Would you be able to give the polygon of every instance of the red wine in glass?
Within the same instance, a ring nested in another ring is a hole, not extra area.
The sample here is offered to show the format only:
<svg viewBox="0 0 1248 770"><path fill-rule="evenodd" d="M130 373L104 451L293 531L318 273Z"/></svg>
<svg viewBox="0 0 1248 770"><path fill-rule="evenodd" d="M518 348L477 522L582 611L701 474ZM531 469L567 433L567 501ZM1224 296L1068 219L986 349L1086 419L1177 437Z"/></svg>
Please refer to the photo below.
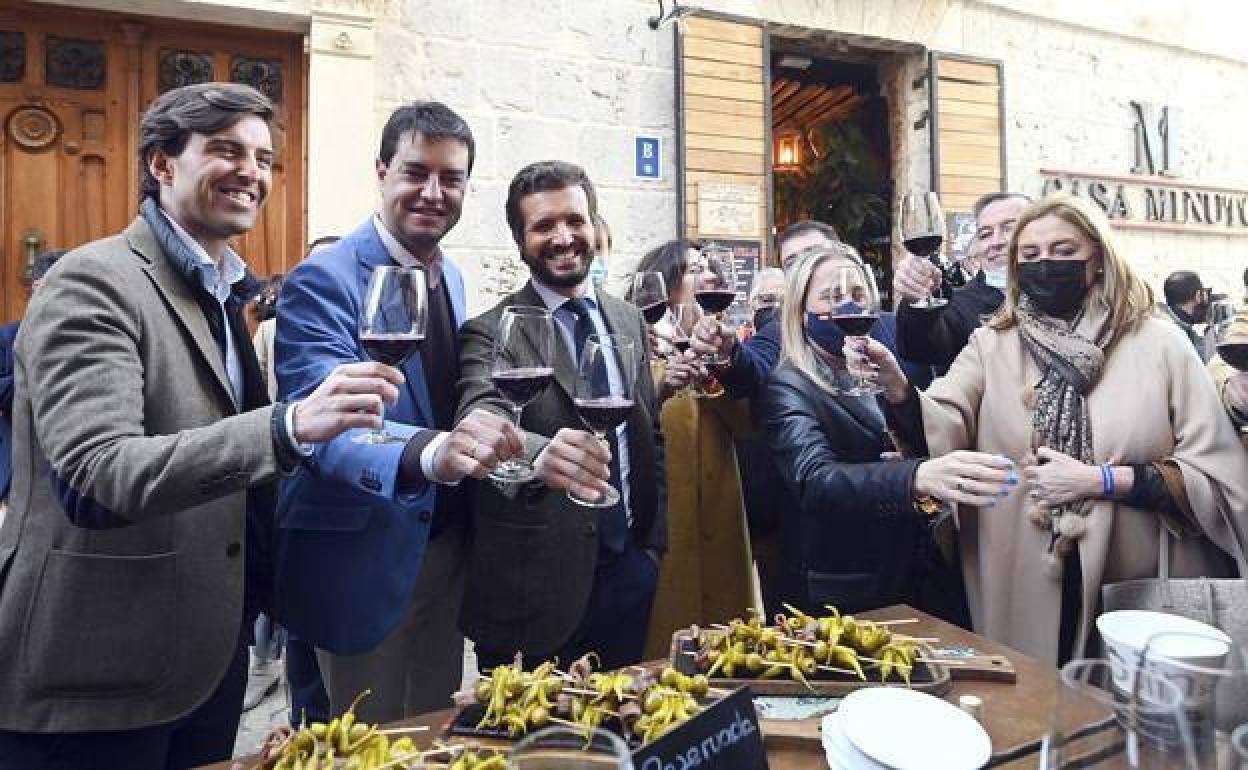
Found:
<svg viewBox="0 0 1248 770"><path fill-rule="evenodd" d="M943 235L926 235L907 239L903 242L907 251L918 256L930 258L938 254L943 243Z"/></svg>
<svg viewBox="0 0 1248 770"><path fill-rule="evenodd" d="M642 314L647 324L654 325L661 321L668 311L668 307L666 301L660 301L646 306L642 308Z"/></svg>
<svg viewBox="0 0 1248 770"><path fill-rule="evenodd" d="M736 297L736 292L732 290L714 289L695 292L695 301L706 313L713 314L721 313L731 306Z"/></svg>
<svg viewBox="0 0 1248 770"><path fill-rule="evenodd" d="M423 335L377 332L365 332L360 335L359 340L365 352L371 359L395 368L401 367L407 360L417 353L420 344L423 340Z"/></svg>
<svg viewBox="0 0 1248 770"><path fill-rule="evenodd" d="M866 336L878 320L878 315L870 314L859 314L857 315L834 315L830 318L840 329L850 336Z"/></svg>
<svg viewBox="0 0 1248 770"><path fill-rule="evenodd" d="M591 430L597 434L604 434L622 424L626 421L634 403L632 399L618 396L607 396L590 398L574 398L574 404L580 417Z"/></svg>
<svg viewBox="0 0 1248 770"><path fill-rule="evenodd" d="M512 369L496 370L491 375L492 382L500 395L517 408L522 408L535 399L549 384L553 377L553 367L524 367Z"/></svg>

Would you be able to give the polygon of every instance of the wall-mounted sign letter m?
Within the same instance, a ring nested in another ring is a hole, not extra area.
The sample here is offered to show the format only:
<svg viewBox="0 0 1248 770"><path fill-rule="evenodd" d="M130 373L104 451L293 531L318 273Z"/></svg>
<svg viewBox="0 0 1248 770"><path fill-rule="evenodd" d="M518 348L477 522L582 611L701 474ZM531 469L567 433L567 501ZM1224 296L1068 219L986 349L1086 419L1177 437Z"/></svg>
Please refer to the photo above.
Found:
<svg viewBox="0 0 1248 770"><path fill-rule="evenodd" d="M1167 176L1174 175L1171 166L1172 155L1172 127L1170 109L1167 105L1159 108L1149 103L1131 101L1130 105L1134 114L1134 164L1131 171L1136 174L1160 175Z"/></svg>

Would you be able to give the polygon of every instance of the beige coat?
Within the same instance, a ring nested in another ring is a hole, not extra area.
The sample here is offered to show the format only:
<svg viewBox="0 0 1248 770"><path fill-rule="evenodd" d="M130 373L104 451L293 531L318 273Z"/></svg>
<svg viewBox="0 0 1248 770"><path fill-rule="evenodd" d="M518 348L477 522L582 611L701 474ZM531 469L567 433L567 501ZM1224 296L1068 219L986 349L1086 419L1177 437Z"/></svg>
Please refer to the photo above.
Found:
<svg viewBox="0 0 1248 770"><path fill-rule="evenodd" d="M1087 397L1096 463L1137 464L1173 456L1182 470L1188 498L1204 535L1178 542L1172 555L1172 575L1226 575L1228 560L1213 545L1234 554L1233 525L1242 537L1248 517L1248 456L1220 405L1214 386L1188 341L1172 323L1150 318L1122 337L1107 354L1103 372ZM1056 662L1061 609L1060 582L1044 572L1042 559L1049 538L1022 513L1027 484L1021 484L992 508L960 511L960 538L964 570L975 631L1048 662ZM1024 397L1042 374L1023 349L1017 328L1003 331L980 328L948 372L922 396L924 428L933 457L958 449L973 449L1005 455L1023 467L1035 460L1031 453L1031 416ZM1078 545L1083 572L1083 613L1077 637L1076 656L1082 651L1099 608L1100 586L1111 582L1157 576L1159 517L1154 513L1098 501L1088 514L1088 532Z"/></svg>

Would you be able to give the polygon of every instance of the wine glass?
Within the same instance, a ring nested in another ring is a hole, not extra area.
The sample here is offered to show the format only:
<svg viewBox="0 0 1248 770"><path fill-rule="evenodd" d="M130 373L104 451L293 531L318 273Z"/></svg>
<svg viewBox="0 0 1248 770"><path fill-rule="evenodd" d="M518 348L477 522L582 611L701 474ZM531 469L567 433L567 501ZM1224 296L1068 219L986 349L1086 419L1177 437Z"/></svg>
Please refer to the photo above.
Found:
<svg viewBox="0 0 1248 770"><path fill-rule="evenodd" d="M695 276L695 284L694 299L704 312L715 315L723 321L722 313L733 304L737 296L737 287L735 263L731 249L713 246L705 248L706 267ZM727 361L715 355L703 356L703 363L715 366L727 365Z"/></svg>
<svg viewBox="0 0 1248 770"><path fill-rule="evenodd" d="M637 350L633 340L625 335L595 335L588 336L581 355L574 404L581 419L601 442L608 442L608 433L626 421L633 407L637 367ZM607 492L596 499L583 498L570 491L566 494L572 501L587 507L612 507L621 500L619 490L609 487Z"/></svg>
<svg viewBox="0 0 1248 770"><path fill-rule="evenodd" d="M631 296L632 302L641 309L643 316L648 324L652 326L660 322L667 312L668 295L663 274L656 271L645 271L634 274Z"/></svg>
<svg viewBox="0 0 1248 770"><path fill-rule="evenodd" d="M1072 770L1079 768L1150 770L1197 770L1191 734L1181 707L1182 695L1174 682L1154 671L1142 670L1136 675L1139 686L1135 692L1125 692L1115 684L1113 664L1105 659L1077 659L1065 664L1059 673L1056 703L1050 730L1042 740L1040 770Z"/></svg>
<svg viewBox="0 0 1248 770"><path fill-rule="evenodd" d="M424 340L428 318L426 277L423 269L394 266L379 266L372 271L360 312L358 338L364 352L373 360L397 368L418 351L420 343ZM353 442L374 444L401 443L406 440L387 433L384 428L371 431L355 436Z"/></svg>
<svg viewBox="0 0 1248 770"><path fill-rule="evenodd" d="M678 304L668 307L667 318L671 326L672 332L668 341L672 347L676 356L682 355L689 350L691 342L686 329L686 317L691 313L688 305Z"/></svg>
<svg viewBox="0 0 1248 770"><path fill-rule="evenodd" d="M504 309L495 341L491 379L497 391L511 406L515 428L519 429L524 407L542 393L553 377L553 357L554 329L550 311L544 308L524 306L511 306ZM507 483L520 483L532 480L536 474L531 464L523 459L512 459L500 463L490 474L490 479Z"/></svg>
<svg viewBox="0 0 1248 770"><path fill-rule="evenodd" d="M904 247L911 253L928 259L939 270L941 266L940 253L944 237L944 217L937 195L932 192L911 192L904 195L901 206L901 225ZM932 309L944 306L947 302L940 294L939 283L932 296L911 302L911 307Z"/></svg>
<svg viewBox="0 0 1248 770"><path fill-rule="evenodd" d="M830 287L830 319L850 338L861 338L866 336L880 317L880 297L872 272L862 261L852 260L852 262L839 267L833 275ZM882 388L868 381L862 372L855 372L855 384L847 390L840 391L845 395L857 396L874 395L883 392Z"/></svg>
<svg viewBox="0 0 1248 770"><path fill-rule="evenodd" d="M1152 672L1171 681L1180 689L1182 710L1192 737L1194 751L1200 767L1225 767L1228 763L1216 761L1217 747L1226 741L1235 727L1248 721L1248 669L1242 648L1223 632L1213 627L1189 631L1169 631L1151 635L1138 655L1136 671Z"/></svg>
<svg viewBox="0 0 1248 770"><path fill-rule="evenodd" d="M633 770L634 766L628 748L622 739L613 733L595 727L587 731L560 725L546 728L527 736L517 743L508 756L508 770Z"/></svg>

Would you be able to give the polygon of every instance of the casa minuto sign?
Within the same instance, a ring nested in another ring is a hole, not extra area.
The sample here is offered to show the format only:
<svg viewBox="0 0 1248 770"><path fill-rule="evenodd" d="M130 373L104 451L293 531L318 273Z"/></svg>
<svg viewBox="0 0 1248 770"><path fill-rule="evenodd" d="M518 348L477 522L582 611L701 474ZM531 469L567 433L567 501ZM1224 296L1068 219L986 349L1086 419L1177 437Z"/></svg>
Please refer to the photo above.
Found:
<svg viewBox="0 0 1248 770"><path fill-rule="evenodd" d="M1133 164L1128 175L1078 170L1041 169L1039 173L1044 179L1041 196L1062 192L1087 198L1103 210L1116 228L1248 236L1248 189L1209 185L1184 180L1174 175L1174 130L1173 113L1169 107L1155 108L1147 103L1130 102L1135 120L1132 133Z"/></svg>

